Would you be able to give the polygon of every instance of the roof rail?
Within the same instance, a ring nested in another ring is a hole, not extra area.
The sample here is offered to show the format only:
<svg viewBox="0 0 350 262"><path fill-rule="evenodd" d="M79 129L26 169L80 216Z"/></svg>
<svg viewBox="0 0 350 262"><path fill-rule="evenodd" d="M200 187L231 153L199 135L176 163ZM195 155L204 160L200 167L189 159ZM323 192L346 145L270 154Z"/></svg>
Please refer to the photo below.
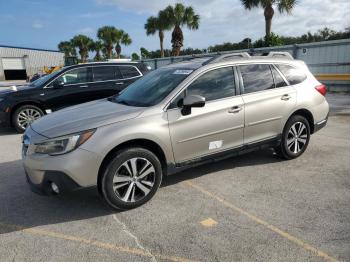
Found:
<svg viewBox="0 0 350 262"><path fill-rule="evenodd" d="M268 53L266 57L275 58L284 58L292 60L294 60L293 56L288 52L282 52L272 51Z"/></svg>
<svg viewBox="0 0 350 262"><path fill-rule="evenodd" d="M246 52L241 52L239 53L234 53L224 54L212 57L212 58L204 62L203 65L210 64L210 63L214 63L222 61L242 58L250 58L251 56Z"/></svg>

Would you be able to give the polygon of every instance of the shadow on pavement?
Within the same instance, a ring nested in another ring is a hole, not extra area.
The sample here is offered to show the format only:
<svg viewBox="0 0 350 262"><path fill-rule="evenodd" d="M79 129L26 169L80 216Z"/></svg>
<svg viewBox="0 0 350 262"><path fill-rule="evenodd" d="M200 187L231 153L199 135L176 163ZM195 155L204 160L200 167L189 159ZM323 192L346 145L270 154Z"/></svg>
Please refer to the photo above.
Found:
<svg viewBox="0 0 350 262"><path fill-rule="evenodd" d="M21 160L10 162L0 163L0 234L21 230L15 227L7 227L1 226L1 224L16 225L20 225L29 228L39 226L48 225L81 220L103 216L115 213L115 211L110 209L100 198L96 188L79 190L63 196L49 197L37 195L31 192L26 182ZM277 162L281 160L274 156L271 150L264 150L209 164L188 169L180 173L164 178L162 187L167 187L186 180L191 179L222 170L231 169L242 166L250 166Z"/></svg>
<svg viewBox="0 0 350 262"><path fill-rule="evenodd" d="M0 136L5 135L15 135L20 133L17 133L14 129L10 128L0 127Z"/></svg>
<svg viewBox="0 0 350 262"><path fill-rule="evenodd" d="M256 151L223 160L217 162L205 164L187 169L181 172L164 178L162 183L162 187L166 187L171 185L185 181L185 180L197 178L208 174L218 172L222 170L233 169L238 167L259 165L273 163L283 161L282 159L275 155L273 149L266 149L264 150Z"/></svg>

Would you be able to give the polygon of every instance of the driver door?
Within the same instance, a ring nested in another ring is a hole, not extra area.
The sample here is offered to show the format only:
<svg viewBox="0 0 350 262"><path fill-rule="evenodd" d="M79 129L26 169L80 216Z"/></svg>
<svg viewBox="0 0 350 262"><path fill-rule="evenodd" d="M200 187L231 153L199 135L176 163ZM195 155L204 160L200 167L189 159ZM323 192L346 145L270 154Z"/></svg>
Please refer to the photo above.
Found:
<svg viewBox="0 0 350 262"><path fill-rule="evenodd" d="M91 100L89 93L91 91L89 87L92 85L92 76L91 67L79 67L67 71L54 80L64 84L59 88L55 88L52 82L48 87L44 89L44 93L46 104L46 108L50 109L54 111L62 108L86 102Z"/></svg>
<svg viewBox="0 0 350 262"><path fill-rule="evenodd" d="M233 67L225 67L206 72L193 81L186 89L170 106L167 112L170 133L174 156L177 164L183 162L190 161L241 146L243 142L244 114L244 104L241 96L236 96L235 76ZM191 113L183 116L181 107L177 107L178 101L185 95L199 95L205 97L206 103L204 107L191 109Z"/></svg>

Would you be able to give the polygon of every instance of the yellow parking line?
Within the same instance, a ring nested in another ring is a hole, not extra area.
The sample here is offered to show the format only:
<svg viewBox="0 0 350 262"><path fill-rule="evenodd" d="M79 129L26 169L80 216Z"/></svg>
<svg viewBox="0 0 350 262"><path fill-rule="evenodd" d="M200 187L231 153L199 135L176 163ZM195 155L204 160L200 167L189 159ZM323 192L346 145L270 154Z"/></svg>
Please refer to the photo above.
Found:
<svg viewBox="0 0 350 262"><path fill-rule="evenodd" d="M160 259L165 260L177 262L197 262L197 261L175 256L168 256L160 254L151 254L141 249L126 247L128 246L117 246L113 244L107 243L102 242L84 238L55 232L41 229L33 228L27 228L22 226L16 225L12 225L0 223L0 226L25 233L28 233L33 235L37 235L50 237L60 239L72 241L88 245L97 247L102 249L106 249L118 252L121 252L150 258L153 256Z"/></svg>
<svg viewBox="0 0 350 262"><path fill-rule="evenodd" d="M217 222L213 219L211 218L207 218L209 219L206 219L200 222L203 226L207 227L211 227L219 223Z"/></svg>
<svg viewBox="0 0 350 262"><path fill-rule="evenodd" d="M278 228L259 218L242 209L238 207L218 196L208 191L200 186L196 185L189 181L186 181L185 184L190 187L220 202L225 206L247 217L258 224L262 225L267 228L281 236L309 251L315 255L324 259L331 262L338 262L338 260L334 258L322 251L321 251L302 240Z"/></svg>

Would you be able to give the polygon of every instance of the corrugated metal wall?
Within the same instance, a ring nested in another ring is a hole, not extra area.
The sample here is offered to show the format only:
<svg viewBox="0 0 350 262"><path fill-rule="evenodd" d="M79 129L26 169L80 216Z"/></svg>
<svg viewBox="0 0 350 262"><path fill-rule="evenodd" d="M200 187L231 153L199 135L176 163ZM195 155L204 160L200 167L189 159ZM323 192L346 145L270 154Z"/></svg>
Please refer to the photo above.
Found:
<svg viewBox="0 0 350 262"><path fill-rule="evenodd" d="M60 66L64 65L64 54L60 52L41 50L29 49L23 48L1 47L0 45L0 80L5 80L3 68L1 58L8 58L12 57L19 58L24 58L25 68L26 66L27 75L32 75L36 73L41 70L45 66Z"/></svg>
<svg viewBox="0 0 350 262"><path fill-rule="evenodd" d="M227 52L221 52L222 54L236 52L257 52L257 53L273 51L286 51L293 55L294 58L302 60L306 62L313 74L317 75L324 74L350 74L350 39L346 39L342 40L339 40L293 45L265 48L260 48L240 50L236 50ZM170 57L166 58L152 59L146 59L142 61L154 69L161 67L171 63L187 60L192 58L192 56L181 56L174 58ZM350 86L350 81L325 81L325 83L333 87L333 89L346 88L348 91Z"/></svg>

